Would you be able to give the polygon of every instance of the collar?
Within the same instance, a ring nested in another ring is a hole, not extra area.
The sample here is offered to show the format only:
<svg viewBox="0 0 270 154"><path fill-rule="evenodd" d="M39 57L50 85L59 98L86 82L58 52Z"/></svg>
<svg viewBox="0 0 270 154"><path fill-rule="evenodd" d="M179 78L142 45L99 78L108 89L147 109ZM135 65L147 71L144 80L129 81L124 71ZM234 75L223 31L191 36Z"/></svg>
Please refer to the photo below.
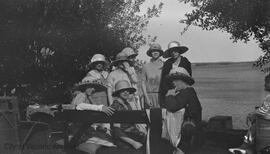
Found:
<svg viewBox="0 0 270 154"><path fill-rule="evenodd" d="M159 58L156 60L155 61L152 57L150 60L151 63L156 63L161 62L163 61Z"/></svg>

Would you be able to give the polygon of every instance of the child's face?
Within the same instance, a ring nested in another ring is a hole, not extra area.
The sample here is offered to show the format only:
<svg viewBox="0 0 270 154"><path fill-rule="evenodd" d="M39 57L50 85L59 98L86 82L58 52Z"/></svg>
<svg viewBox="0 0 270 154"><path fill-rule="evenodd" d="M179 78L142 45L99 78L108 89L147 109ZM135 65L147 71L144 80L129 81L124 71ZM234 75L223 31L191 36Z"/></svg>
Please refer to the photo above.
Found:
<svg viewBox="0 0 270 154"><path fill-rule="evenodd" d="M102 62L97 62L96 66L95 64L95 69L99 71L102 71L104 67Z"/></svg>
<svg viewBox="0 0 270 154"><path fill-rule="evenodd" d="M95 89L91 87L87 88L85 91L86 95L90 96L91 95L94 93Z"/></svg>
<svg viewBox="0 0 270 154"><path fill-rule="evenodd" d="M128 99L130 94L129 91L125 90L123 91L121 91L119 95L120 97L121 98L125 100L127 100Z"/></svg>

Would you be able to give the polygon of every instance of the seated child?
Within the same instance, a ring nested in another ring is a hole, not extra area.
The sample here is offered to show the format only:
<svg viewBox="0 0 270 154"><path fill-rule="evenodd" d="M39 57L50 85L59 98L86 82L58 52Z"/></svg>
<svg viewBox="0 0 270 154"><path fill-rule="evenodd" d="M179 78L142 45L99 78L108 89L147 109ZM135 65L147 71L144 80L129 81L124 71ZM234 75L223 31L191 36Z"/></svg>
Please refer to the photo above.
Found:
<svg viewBox="0 0 270 154"><path fill-rule="evenodd" d="M138 149L142 147L145 139L145 135L136 128L135 124L126 124L120 123L122 124L114 124L114 134L117 141L118 146L131 146L136 149ZM117 98L113 101L113 102L111 106L113 108L117 111L126 110L132 110L131 106L130 105L127 101L127 99L129 99L130 94L135 93L136 89L130 86L129 82L125 80L121 80L116 83L115 90L115 91L112 95Z"/></svg>

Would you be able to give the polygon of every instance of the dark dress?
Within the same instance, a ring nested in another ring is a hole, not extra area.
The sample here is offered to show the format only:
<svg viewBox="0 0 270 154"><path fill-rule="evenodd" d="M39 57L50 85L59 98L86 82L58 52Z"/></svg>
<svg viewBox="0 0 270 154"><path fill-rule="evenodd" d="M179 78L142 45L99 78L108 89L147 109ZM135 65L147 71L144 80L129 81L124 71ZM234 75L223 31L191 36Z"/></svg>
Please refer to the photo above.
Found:
<svg viewBox="0 0 270 154"><path fill-rule="evenodd" d="M177 95L173 96L173 95L166 96L165 101L165 106L167 110L171 112L175 112L183 108L185 108L184 121L188 119L189 118L195 125L195 127L188 125L187 124L185 128L182 124L182 138L180 144L184 145L185 144L190 144L187 146L199 146L201 140L200 136L201 130L202 112L202 108L199 100L195 91L193 87L188 87L177 92ZM191 136L194 136L195 140L191 141Z"/></svg>
<svg viewBox="0 0 270 154"><path fill-rule="evenodd" d="M164 62L164 64L162 70L160 83L159 90L159 98L160 106L163 107L164 107L165 96L167 92L169 89L173 89L174 87L171 81L166 81L165 77L167 76L172 68L172 66L175 61L175 59L173 58L171 58ZM181 61L178 66L186 69L190 75L191 76L192 76L192 72L191 65L190 61L185 57L181 56Z"/></svg>

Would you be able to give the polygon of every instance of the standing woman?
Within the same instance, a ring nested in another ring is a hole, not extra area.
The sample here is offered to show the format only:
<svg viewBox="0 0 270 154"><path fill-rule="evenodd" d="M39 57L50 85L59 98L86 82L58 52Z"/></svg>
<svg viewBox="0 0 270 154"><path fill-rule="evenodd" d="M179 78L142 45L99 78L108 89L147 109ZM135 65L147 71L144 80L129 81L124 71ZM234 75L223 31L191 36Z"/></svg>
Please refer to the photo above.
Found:
<svg viewBox="0 0 270 154"><path fill-rule="evenodd" d="M167 94L166 94L164 106L170 113L176 113L176 116L181 116L176 119L182 119L181 114L177 115L178 111L184 110L184 121L182 124L180 120L176 120L179 122L175 122L168 124L175 129L177 127L179 132L175 134L182 134L179 137L178 142L174 142L174 146L177 146L183 148L189 148L185 150L191 150L198 146L200 142L200 133L202 117L202 107L195 90L192 86L195 82L193 78L189 74L185 68L181 67L177 67L172 69L166 77L166 80L171 80L175 88L168 90ZM181 143L180 141L179 139L181 139ZM166 119L169 120L171 119Z"/></svg>
<svg viewBox="0 0 270 154"><path fill-rule="evenodd" d="M144 105L148 107L147 108L151 107L152 108L158 108L159 106L159 102L158 96L160 81L161 76L161 72L163 65L163 61L159 58L163 55L163 51L160 45L156 43L154 44L152 44L147 52L147 54L150 58L151 56L150 62L144 65L142 69L142 88L144 99Z"/></svg>
<svg viewBox="0 0 270 154"><path fill-rule="evenodd" d="M181 46L179 42L175 41L173 41L168 44L168 48L165 52L163 56L165 58L170 58L166 61L165 61L162 69L160 87L159 94L159 98L160 106L163 107L164 107L164 102L165 96L168 90L174 88L174 86L171 81L167 81L165 80L165 76L167 76L172 68L181 67L182 67L186 69L190 76L192 76L191 64L189 60L185 57L180 54L186 53L185 52L189 49L185 46Z"/></svg>

